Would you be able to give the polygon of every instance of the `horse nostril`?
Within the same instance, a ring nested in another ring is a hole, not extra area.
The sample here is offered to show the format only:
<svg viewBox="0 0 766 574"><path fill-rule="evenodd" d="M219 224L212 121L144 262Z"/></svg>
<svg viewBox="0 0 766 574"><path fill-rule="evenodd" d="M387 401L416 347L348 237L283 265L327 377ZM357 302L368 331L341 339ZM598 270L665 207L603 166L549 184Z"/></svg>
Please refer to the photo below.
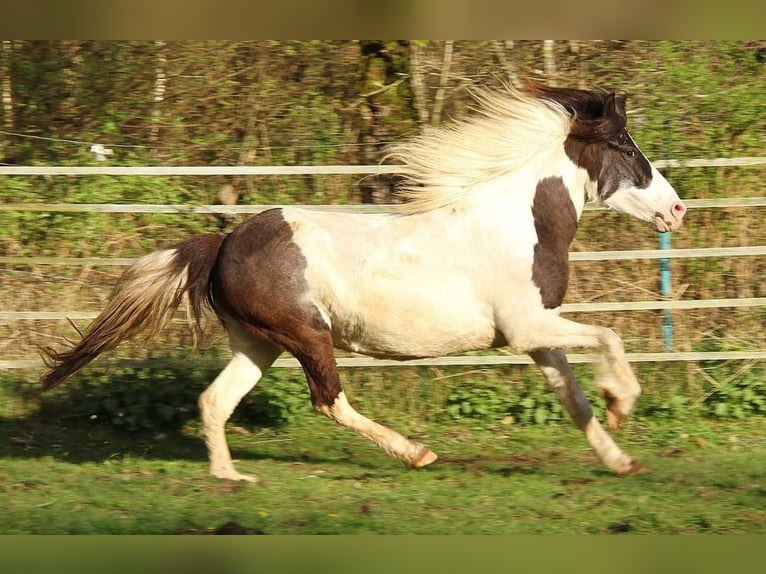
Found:
<svg viewBox="0 0 766 574"><path fill-rule="evenodd" d="M686 205L680 200L672 205L671 210L672 215L678 220L682 219L685 214L687 210Z"/></svg>

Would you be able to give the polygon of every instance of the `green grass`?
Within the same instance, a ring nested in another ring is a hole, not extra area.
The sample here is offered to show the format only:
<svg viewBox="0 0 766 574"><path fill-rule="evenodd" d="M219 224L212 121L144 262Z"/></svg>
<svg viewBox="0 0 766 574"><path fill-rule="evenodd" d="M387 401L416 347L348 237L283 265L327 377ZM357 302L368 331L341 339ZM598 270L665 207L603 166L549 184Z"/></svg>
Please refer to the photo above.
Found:
<svg viewBox="0 0 766 574"><path fill-rule="evenodd" d="M631 477L615 477L599 465L581 434L568 423L541 426L503 425L476 428L469 423L444 424L396 421L396 428L427 443L441 457L431 468L410 471L363 439L316 414L302 418L282 429L230 429L229 437L239 469L264 479L260 485L224 482L208 477L206 456L196 421L169 433L137 433L74 419L56 420L33 415L0 419L0 506L3 510L2 534L211 533L233 521L245 532L270 534L369 533L393 534L566 533L766 533L766 451L761 417L726 423L701 420L655 424L636 419L615 436L621 446L648 465L649 472Z"/></svg>

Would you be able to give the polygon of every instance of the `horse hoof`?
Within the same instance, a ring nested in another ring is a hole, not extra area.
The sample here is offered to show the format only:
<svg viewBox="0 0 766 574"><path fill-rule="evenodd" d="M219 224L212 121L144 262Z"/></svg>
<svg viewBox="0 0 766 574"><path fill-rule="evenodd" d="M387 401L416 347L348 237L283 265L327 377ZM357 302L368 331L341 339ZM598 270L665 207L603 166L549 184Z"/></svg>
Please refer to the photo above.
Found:
<svg viewBox="0 0 766 574"><path fill-rule="evenodd" d="M257 476L253 476L237 472L238 471L231 470L227 471L214 471L210 473L218 479L253 483L254 484L262 481Z"/></svg>
<svg viewBox="0 0 766 574"><path fill-rule="evenodd" d="M622 422L627 416L616 409L608 409L606 414L608 427L610 431L614 431L618 430Z"/></svg>
<svg viewBox="0 0 766 574"><path fill-rule="evenodd" d="M419 458L410 465L414 468L421 468L431 464L438 458L436 454L429 450L425 450L427 451Z"/></svg>
<svg viewBox="0 0 766 574"><path fill-rule="evenodd" d="M628 469L624 474L627 475L634 475L643 473L648 471L648 467L647 467L636 459L631 459L630 465Z"/></svg>

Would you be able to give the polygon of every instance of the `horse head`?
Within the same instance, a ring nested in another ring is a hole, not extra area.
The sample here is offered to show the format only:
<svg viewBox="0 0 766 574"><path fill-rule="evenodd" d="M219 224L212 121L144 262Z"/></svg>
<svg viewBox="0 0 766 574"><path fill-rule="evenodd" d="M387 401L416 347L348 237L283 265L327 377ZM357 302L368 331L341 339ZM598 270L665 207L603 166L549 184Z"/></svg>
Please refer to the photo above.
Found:
<svg viewBox="0 0 766 574"><path fill-rule="evenodd" d="M566 153L573 162L587 172L588 178L585 187L588 197L609 207L650 223L656 232L668 232L680 227L687 209L674 189L645 156L633 140L627 128L626 95L617 93L546 87L536 84L530 87L538 96L554 101L569 111L572 116L572 125L565 143Z"/></svg>

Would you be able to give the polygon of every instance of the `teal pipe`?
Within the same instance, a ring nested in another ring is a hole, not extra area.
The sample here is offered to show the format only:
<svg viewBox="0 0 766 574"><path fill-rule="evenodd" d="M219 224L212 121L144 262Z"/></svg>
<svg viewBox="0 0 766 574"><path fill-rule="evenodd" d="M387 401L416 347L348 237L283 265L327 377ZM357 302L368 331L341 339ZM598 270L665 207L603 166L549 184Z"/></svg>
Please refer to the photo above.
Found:
<svg viewBox="0 0 766 574"><path fill-rule="evenodd" d="M660 258L660 285L661 295L663 300L670 300L672 297L672 279L670 267L670 259L666 257ZM665 309L662 313L662 326L664 343L666 352L672 352L673 348L673 324L672 313L670 309ZM663 122L663 129L664 136L663 146L666 157L670 157L671 145L670 136L672 132L671 127L671 120L667 117ZM671 233L668 232L659 234L659 249L668 251L671 247ZM668 178L668 173L664 175Z"/></svg>
<svg viewBox="0 0 766 574"><path fill-rule="evenodd" d="M663 300L670 300L672 296L672 279L670 267L670 259L666 257L660 258L660 287L661 295ZM664 309L662 319L663 337L666 351L670 353L673 349L673 323L671 309ZM671 248L671 233L668 232L659 234L659 246L661 250L667 250Z"/></svg>

